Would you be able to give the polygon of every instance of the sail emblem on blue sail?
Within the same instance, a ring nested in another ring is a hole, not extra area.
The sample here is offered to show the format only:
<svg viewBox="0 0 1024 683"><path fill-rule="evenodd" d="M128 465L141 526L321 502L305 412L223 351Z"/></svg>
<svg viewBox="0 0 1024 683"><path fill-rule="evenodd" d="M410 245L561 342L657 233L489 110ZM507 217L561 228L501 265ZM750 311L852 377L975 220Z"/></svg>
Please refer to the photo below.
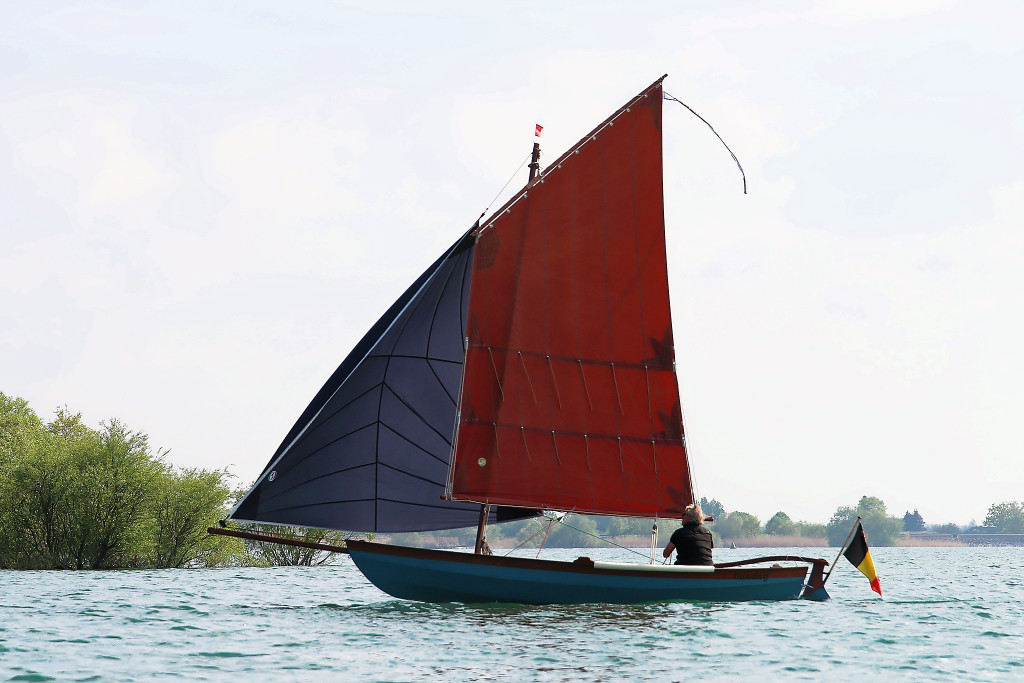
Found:
<svg viewBox="0 0 1024 683"><path fill-rule="evenodd" d="M302 413L254 485L229 514L232 520L365 532L396 532L462 528L528 517L545 510L642 517L677 517L693 500L676 372L669 296L662 181L662 83L661 78L623 106L535 178L492 216L468 229L402 295L360 341ZM822 559L772 558L708 567L562 562L420 549L348 540L346 550L370 581L395 597L432 601L560 603L823 598ZM737 566L784 559L812 563L810 580L807 566Z"/></svg>

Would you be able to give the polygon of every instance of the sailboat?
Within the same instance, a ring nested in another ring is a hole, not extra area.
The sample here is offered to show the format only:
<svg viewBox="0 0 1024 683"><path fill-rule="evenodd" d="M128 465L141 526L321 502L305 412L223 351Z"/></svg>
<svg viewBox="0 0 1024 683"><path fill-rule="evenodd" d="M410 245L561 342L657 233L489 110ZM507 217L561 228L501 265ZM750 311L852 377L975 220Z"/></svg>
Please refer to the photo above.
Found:
<svg viewBox="0 0 1024 683"><path fill-rule="evenodd" d="M825 599L822 559L782 556L697 567L653 563L629 564L581 559L562 561L485 554L484 531L488 524L531 517L544 511L675 519L694 499L684 434L670 313L662 179L662 77L635 96L541 172L535 143L529 182L495 213L470 227L408 288L353 349L300 416L254 484L227 515L234 521L378 533L479 527L474 553L406 547L353 539L331 549L347 553L369 581L395 598L435 602L592 603ZM262 540L290 541L248 532L210 529Z"/></svg>

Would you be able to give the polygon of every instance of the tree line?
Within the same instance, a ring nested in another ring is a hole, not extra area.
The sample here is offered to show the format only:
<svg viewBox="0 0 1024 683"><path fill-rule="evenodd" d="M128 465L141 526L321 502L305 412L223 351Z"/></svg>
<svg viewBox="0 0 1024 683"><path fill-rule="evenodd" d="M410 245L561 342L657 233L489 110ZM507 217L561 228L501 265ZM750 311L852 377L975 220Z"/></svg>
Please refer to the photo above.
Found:
<svg viewBox="0 0 1024 683"><path fill-rule="evenodd" d="M226 470L176 468L165 462L165 453L153 450L146 435L112 419L94 430L83 423L81 415L61 408L50 422L41 421L24 400L0 394L0 569L86 569L262 566L277 564L318 564L326 560L326 553L208 534L206 530L223 518L240 492L231 490ZM307 534L332 542L337 532L311 531Z"/></svg>
<svg viewBox="0 0 1024 683"><path fill-rule="evenodd" d="M81 415L62 407L48 423L37 416L23 399L0 395L0 569L83 569L260 566L290 564L314 565L332 560L331 553L207 534L206 529L221 520L243 491L230 489L228 471L174 467L166 462L166 453L152 449L148 437L113 418L94 430L83 423ZM888 514L883 500L865 495L855 506L839 507L827 524L796 521L780 510L763 524L754 514L727 510L718 500L701 498L702 509L716 520L708 524L719 547L734 539L763 537L823 539L832 546L840 545L859 515L872 545L894 545L903 530L919 531L926 526L917 511L900 518ZM553 514L487 528L487 540L493 545L530 547L592 547L631 537L634 544L651 537L652 519ZM992 533L1024 534L1024 503L1011 501L991 505L982 530ZM476 528L394 535L391 542L414 545L473 546ZM266 527L268 533L290 533L304 539L339 545L346 536L344 532ZM658 519L661 546L680 522ZM970 532L951 523L930 528L941 533Z"/></svg>

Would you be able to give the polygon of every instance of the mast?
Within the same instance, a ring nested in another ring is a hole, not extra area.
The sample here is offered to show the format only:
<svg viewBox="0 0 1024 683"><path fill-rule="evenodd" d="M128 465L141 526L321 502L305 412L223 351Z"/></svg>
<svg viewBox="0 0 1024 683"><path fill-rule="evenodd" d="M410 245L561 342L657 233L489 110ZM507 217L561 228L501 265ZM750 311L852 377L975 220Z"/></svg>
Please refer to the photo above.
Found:
<svg viewBox="0 0 1024 683"><path fill-rule="evenodd" d="M474 554L484 554L485 536L485 528L490 509L488 504L481 504ZM528 186L533 183L539 174L540 144L534 141L531 156L531 161L528 167L529 171Z"/></svg>
<svg viewBox="0 0 1024 683"><path fill-rule="evenodd" d="M539 169L540 147L539 142L534 142L532 152L531 161L528 167L529 169L529 181L531 184L539 174Z"/></svg>
<svg viewBox="0 0 1024 683"><path fill-rule="evenodd" d="M480 554L484 553L485 538L485 528L490 509L488 504L481 504L474 554ZM539 169L540 147L539 142L534 142L531 155L531 161L529 165L529 174L528 185L532 184L539 174Z"/></svg>
<svg viewBox="0 0 1024 683"><path fill-rule="evenodd" d="M485 535L484 535L486 523L490 512L490 505L486 504L481 504L480 513L478 524L477 534L474 551L475 554L491 554L484 551L485 541Z"/></svg>

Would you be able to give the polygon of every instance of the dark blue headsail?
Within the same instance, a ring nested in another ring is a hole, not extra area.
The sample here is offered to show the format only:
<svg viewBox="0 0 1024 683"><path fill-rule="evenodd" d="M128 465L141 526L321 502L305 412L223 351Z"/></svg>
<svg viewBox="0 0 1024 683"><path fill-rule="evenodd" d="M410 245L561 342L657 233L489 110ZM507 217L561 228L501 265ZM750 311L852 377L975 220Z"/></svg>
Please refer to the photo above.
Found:
<svg viewBox="0 0 1024 683"><path fill-rule="evenodd" d="M480 505L442 500L449 468L463 365L465 332L476 225L414 283L360 341L303 412L255 484L228 517L238 520L366 532L420 531L474 526L478 521ZM535 512L505 508L492 511L491 522L527 516Z"/></svg>

